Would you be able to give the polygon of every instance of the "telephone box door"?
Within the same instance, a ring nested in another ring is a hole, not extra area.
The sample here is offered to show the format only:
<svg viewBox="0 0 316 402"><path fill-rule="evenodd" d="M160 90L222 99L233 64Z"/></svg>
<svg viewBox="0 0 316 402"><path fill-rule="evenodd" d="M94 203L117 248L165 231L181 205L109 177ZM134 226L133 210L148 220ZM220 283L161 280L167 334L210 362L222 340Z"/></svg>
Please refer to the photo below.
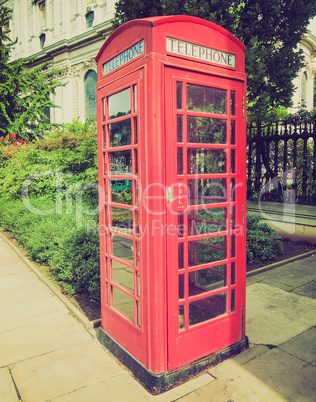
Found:
<svg viewBox="0 0 316 402"><path fill-rule="evenodd" d="M167 257L168 311L168 369L172 370L242 340L244 336L245 278L245 246L244 219L245 198L244 177L245 168L244 107L244 83L240 81L170 68L166 68L165 102L166 112L166 172L168 200L167 205Z"/></svg>

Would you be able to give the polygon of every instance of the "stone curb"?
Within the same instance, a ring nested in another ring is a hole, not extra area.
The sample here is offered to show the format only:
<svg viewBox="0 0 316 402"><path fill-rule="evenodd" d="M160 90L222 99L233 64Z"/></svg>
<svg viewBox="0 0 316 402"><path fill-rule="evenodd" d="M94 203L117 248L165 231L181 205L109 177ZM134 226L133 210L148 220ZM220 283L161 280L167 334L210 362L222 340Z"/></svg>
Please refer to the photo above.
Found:
<svg viewBox="0 0 316 402"><path fill-rule="evenodd" d="M247 278L273 269L284 265L293 262L306 258L315 254L316 254L316 250L312 250L303 254L286 259L257 269L247 272L246 275Z"/></svg>
<svg viewBox="0 0 316 402"><path fill-rule="evenodd" d="M67 308L70 312L74 314L78 320L88 331L98 327L101 325L101 319L93 320L94 321L89 321L86 316L79 311L55 286L30 262L20 251L15 245L0 232L0 236L19 256L27 265L31 270L49 289Z"/></svg>

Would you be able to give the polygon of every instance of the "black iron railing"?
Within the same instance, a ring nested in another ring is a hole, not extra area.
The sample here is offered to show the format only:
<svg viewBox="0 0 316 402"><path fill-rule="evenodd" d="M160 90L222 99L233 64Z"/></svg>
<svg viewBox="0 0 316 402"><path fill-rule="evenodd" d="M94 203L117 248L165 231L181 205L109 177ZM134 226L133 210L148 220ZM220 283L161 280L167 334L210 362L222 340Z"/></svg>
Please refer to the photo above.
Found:
<svg viewBox="0 0 316 402"><path fill-rule="evenodd" d="M248 199L306 204L316 205L316 148L315 144L316 136L316 118L302 122L293 120L289 122L269 123L252 122L248 124L247 141L247 193Z"/></svg>

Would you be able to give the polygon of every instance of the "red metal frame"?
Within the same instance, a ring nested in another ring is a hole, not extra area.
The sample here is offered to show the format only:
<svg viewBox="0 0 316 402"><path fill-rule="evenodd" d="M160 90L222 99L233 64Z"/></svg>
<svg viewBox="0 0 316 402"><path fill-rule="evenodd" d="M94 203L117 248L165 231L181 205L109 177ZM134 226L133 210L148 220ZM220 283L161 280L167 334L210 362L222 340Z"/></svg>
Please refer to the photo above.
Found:
<svg viewBox="0 0 316 402"><path fill-rule="evenodd" d="M245 204L245 101L244 46L228 32L214 24L193 17L177 16L173 17L157 17L129 22L116 30L107 40L97 56L98 66L97 100L98 104L99 183L104 192L100 194L101 294L102 329L118 344L151 372L158 373L170 371L242 340L245 336L244 322L245 306L245 233L244 226ZM226 91L226 113L188 110L186 90L189 84ZM189 117L201 119L218 119L219 124L227 125L226 141L215 144L186 141ZM188 205L188 184L197 191L197 185L214 179L222 180L227 191L227 199L204 198L207 202L200 206ZM213 318L206 318L194 325L188 313L202 303L212 303L220 298L223 292L226 296L225 312ZM198 164L202 159L210 157L208 151L220 158L226 155L226 167L216 172L188 173L187 149L191 149L190 163ZM195 49L199 46L215 49L235 56L235 65L222 66L206 60L197 60ZM114 101L112 96L129 88L131 110L110 118L108 103ZM111 191L111 183L128 179L132 184L132 203L124 202ZM197 285L205 273L211 276L215 273L225 278L223 285L213 289L200 288L199 294L193 294L193 284ZM113 219L114 208L131 215L134 229L118 234ZM224 260L197 264L201 247L224 252ZM184 42L183 48L191 46L192 54L176 54L165 49L168 38L175 38ZM131 152L132 172L117 172L117 158ZM115 142L115 131L121 124L129 134L127 143ZM197 234L197 229L201 223L221 228L213 232ZM210 211L225 211L222 216L200 217L203 207ZM115 304L116 293L130 301L130 311L122 304ZM177 108L177 82L182 83L182 108ZM182 116L182 141L177 142L177 116ZM224 221L231 222L231 208L235 211L234 228L220 224ZM231 143L230 121L235 121L235 144ZM129 258L114 250L118 247L127 247ZM235 116L231 112L231 95L235 95ZM235 152L235 172L230 171L232 153ZM184 158L182 167L177 170L177 155ZM204 244L218 238L224 239L222 244ZM134 107L134 90L137 84L137 111ZM235 242L236 256L231 255L232 238ZM184 312L183 327L179 320L179 309ZM230 187L236 187L235 199L231 199ZM125 282L117 274L124 270L124 278L134 278ZM235 278L232 282L231 265L235 265ZM184 233L178 236L179 225L184 227ZM178 250L183 251L183 258L179 263ZM189 264L189 241L192 257ZM138 156L138 167L136 171L136 151ZM111 68L104 67L111 60ZM232 312L232 296L235 304ZM138 142L134 141L137 132Z"/></svg>

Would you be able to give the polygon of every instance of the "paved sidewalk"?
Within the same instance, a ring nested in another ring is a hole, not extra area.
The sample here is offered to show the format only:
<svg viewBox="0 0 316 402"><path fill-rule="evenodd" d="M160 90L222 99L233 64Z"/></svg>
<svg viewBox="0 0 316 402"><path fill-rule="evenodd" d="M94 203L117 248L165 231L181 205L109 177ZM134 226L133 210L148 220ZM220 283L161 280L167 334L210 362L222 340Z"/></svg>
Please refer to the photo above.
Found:
<svg viewBox="0 0 316 402"><path fill-rule="evenodd" d="M316 255L249 278L247 292L246 332L250 341L249 350L178 387L159 396L152 396L97 342L94 330L88 331L77 321L65 306L41 281L13 249L0 236L0 402L21 401L25 402L60 401L200 401L316 401Z"/></svg>

